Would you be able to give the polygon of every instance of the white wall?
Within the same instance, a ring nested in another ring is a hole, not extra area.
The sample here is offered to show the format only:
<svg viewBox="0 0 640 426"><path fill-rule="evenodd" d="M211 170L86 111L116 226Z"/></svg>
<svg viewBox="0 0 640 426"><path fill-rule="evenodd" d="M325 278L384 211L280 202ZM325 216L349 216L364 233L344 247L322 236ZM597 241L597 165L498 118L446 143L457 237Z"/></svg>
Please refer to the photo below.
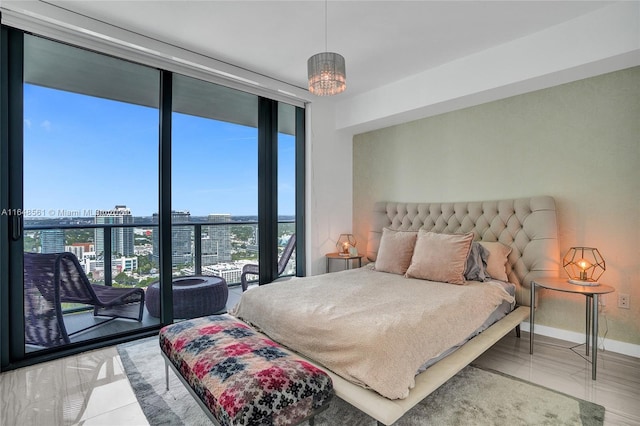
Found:
<svg viewBox="0 0 640 426"><path fill-rule="evenodd" d="M334 101L330 98L319 98L307 107L307 141L306 154L307 160L306 175L306 227L307 243L306 247L307 261L307 275L315 275L325 272L326 265L324 254L337 251L335 245L340 233L352 233L352 137L350 133L335 131Z"/></svg>

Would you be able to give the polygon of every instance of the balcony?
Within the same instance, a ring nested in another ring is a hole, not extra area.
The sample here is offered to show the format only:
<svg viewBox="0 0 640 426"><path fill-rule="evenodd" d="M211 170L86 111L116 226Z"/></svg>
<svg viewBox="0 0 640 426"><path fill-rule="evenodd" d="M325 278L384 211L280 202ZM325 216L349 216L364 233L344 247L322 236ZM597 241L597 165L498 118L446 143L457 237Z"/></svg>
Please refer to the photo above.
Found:
<svg viewBox="0 0 640 426"><path fill-rule="evenodd" d="M136 219L135 223L102 224L91 223L92 218L76 218L56 223L39 223L28 220L24 227L24 251L47 252L71 251L76 255L90 281L94 284L109 286L146 288L159 279L159 264L158 223ZM257 248L258 230L257 222L252 220L240 221L212 222L203 220L198 222L186 222L174 223L172 227L172 276L204 275L221 276L230 288L227 309L234 305L241 295L240 279L242 268L246 263L258 263L258 252ZM92 328L87 328L103 322L104 318L94 317L91 306L78 304L62 303L64 321L71 343L138 330L143 328L157 326L161 319L151 316L145 306L142 321L120 319ZM284 220L279 222L279 251L283 248L295 228L295 220ZM292 256L283 275L295 275L295 256ZM40 349L40 347L27 348L28 352Z"/></svg>

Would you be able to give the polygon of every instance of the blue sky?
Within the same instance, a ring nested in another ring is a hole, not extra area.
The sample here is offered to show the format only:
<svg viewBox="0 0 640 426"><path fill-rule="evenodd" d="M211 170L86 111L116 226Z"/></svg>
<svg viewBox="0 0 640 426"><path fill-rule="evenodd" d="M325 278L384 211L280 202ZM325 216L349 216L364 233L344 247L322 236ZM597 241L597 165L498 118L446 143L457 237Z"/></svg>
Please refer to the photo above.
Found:
<svg viewBox="0 0 640 426"><path fill-rule="evenodd" d="M106 210L122 203L130 208L134 216L146 216L158 211L158 110L151 108L45 88L26 84L24 88L24 209L42 209L48 217L59 210ZM172 209L189 210L192 215L202 216L212 213L229 213L233 215L257 215L257 129L250 127L174 113L172 127ZM279 215L294 215L295 198L294 137L280 134L279 139Z"/></svg>

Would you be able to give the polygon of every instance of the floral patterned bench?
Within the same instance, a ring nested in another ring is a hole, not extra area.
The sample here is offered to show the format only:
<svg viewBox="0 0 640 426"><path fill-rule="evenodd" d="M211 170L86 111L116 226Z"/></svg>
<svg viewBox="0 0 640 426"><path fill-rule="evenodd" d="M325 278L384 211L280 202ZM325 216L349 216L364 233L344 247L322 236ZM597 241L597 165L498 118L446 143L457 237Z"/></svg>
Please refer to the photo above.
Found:
<svg viewBox="0 0 640 426"><path fill-rule="evenodd" d="M306 420L313 426L313 416L327 407L333 393L332 381L326 373L267 338L257 333L242 322L226 315L215 315L181 322L164 327L159 333L159 343L167 365L171 365L186 386L212 420L221 425L294 425Z"/></svg>

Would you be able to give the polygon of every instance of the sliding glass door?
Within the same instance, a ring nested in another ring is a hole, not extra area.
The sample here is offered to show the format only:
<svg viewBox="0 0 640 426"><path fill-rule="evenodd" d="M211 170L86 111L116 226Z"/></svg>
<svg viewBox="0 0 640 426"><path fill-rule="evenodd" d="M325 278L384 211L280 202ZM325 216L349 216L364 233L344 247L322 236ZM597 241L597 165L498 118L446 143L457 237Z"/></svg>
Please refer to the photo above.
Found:
<svg viewBox="0 0 640 426"><path fill-rule="evenodd" d="M94 309L101 303L110 303L129 289L144 288L158 276L150 265L151 247L149 233L154 231L150 218L158 205L158 184L159 70L149 68L30 35L24 35L23 131L23 157L22 161L23 213L25 351L29 352L120 333L160 323L158 319L146 315L144 308L144 290L132 292L131 315ZM59 253L68 253L63 260Z"/></svg>

